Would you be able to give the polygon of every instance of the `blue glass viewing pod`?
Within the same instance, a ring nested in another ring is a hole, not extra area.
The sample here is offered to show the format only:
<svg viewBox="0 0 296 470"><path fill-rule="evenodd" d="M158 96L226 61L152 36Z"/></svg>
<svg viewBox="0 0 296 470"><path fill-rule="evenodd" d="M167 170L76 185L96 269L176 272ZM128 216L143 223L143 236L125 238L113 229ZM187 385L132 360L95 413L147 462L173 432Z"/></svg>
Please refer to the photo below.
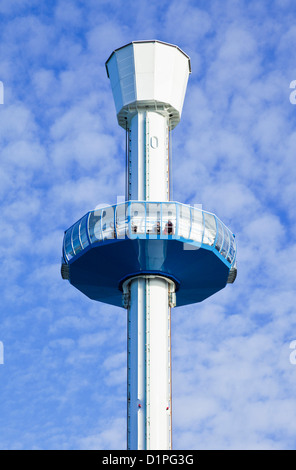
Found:
<svg viewBox="0 0 296 470"><path fill-rule="evenodd" d="M122 286L125 280L140 274L160 275L173 280L176 287L176 306L180 306L200 302L234 281L236 276L236 244L234 235L215 215L200 209L176 202L158 202L131 201L111 206L89 212L66 231L64 237L61 276L90 298L99 301L117 306L122 306Z"/></svg>

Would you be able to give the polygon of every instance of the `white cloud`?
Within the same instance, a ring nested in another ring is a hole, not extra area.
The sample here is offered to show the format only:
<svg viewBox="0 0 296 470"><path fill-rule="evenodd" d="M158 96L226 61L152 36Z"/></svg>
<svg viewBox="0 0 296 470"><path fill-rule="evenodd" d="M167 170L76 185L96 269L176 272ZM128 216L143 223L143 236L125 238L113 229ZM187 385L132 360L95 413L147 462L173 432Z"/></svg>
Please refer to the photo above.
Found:
<svg viewBox="0 0 296 470"><path fill-rule="evenodd" d="M179 26L174 32L174 40L180 43L191 43L197 41L212 30L212 23L210 15L204 10L197 8L195 4L189 1L178 2L177 0L170 3L166 17L166 34L170 34L177 22Z"/></svg>
<svg viewBox="0 0 296 470"><path fill-rule="evenodd" d="M63 23L72 27L78 27L82 24L83 20L83 13L79 6L74 4L68 0L58 2L55 11L55 21Z"/></svg>
<svg viewBox="0 0 296 470"><path fill-rule="evenodd" d="M31 110L23 104L19 102L14 103L10 104L9 102L4 105L0 107L1 124L0 131L0 136L2 145L7 142L18 140L29 140L36 136L37 127L32 114Z"/></svg>
<svg viewBox="0 0 296 470"><path fill-rule="evenodd" d="M95 434L84 437L79 439L78 444L79 449L91 450L118 449L126 449L126 439L124 439L122 434L122 430L125 426L125 421L122 419L115 419L117 420L106 422L102 427L103 430Z"/></svg>

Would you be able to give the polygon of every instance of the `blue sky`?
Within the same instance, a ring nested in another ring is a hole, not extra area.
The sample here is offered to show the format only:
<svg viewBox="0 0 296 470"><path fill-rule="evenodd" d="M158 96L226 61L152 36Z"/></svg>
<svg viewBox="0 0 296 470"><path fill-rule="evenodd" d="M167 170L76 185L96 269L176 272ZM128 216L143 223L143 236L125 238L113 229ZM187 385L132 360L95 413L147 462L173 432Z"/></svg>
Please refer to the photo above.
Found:
<svg viewBox="0 0 296 470"><path fill-rule="evenodd" d="M0 0L0 79L4 85L4 104L0 104L0 201L1 205L0 340L4 348L4 364L0 364L0 449L126 449L126 311L89 300L59 276L63 231L88 211L103 203L112 204L124 193L124 132L117 123L110 84L105 72L105 62L114 49L134 40L155 39L176 44L190 56L192 69L180 123L173 132L173 200L190 204L201 204L204 209L215 213L236 234L238 246L238 276L235 283L202 303L172 310L173 410L173 445L175 449L296 449L296 366L290 359L290 343L296 339L295 279L296 265L296 164L296 106L290 102L290 82L296 79L295 43L296 39L296 6L293 0L263 1L150 1L58 0L48 2L37 0Z"/></svg>

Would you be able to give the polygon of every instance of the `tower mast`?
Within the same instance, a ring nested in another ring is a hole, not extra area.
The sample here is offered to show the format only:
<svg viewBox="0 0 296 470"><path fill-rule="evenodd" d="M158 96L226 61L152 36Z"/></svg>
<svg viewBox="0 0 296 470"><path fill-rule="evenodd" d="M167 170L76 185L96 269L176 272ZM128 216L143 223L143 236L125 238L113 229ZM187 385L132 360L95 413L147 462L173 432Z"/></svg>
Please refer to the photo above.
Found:
<svg viewBox="0 0 296 470"><path fill-rule="evenodd" d="M106 62L107 71L110 78L119 124L125 121L129 134L128 169L128 200L154 202L158 201L167 202L169 198L169 131L179 121L190 69L189 57L177 47L156 41L142 41L130 44L115 51ZM128 310L128 403L127 420L128 424L127 441L128 449L171 449L171 368L170 359L171 339L170 322L171 292L176 289L171 280L162 275L151 275L139 274L125 282L124 289L129 299L127 306ZM161 209L159 205L156 215L156 226L150 228L154 233L160 232Z"/></svg>
<svg viewBox="0 0 296 470"><path fill-rule="evenodd" d="M61 276L90 298L127 309L128 325L127 424L127 449L148 450L170 450L172 446L171 345L171 308L203 301L236 279L236 242L233 234L214 214L170 200L169 134L180 121L188 79L191 72L189 57L177 46L154 40L150 41L135 41L114 51L106 62L107 75L110 79L119 125L126 131L126 202L88 212L66 231L64 237Z"/></svg>

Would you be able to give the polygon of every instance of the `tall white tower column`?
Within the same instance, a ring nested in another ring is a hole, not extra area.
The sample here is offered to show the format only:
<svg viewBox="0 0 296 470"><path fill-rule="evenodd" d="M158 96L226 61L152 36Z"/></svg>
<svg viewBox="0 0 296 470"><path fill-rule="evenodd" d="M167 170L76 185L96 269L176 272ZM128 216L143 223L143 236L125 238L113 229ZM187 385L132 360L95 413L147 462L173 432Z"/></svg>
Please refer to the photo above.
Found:
<svg viewBox="0 0 296 470"><path fill-rule="evenodd" d="M137 277L130 282L130 305L128 309L128 437L128 449L171 449L171 353L170 316L169 297L168 293L169 287L168 281L164 278L150 277Z"/></svg>
<svg viewBox="0 0 296 470"><path fill-rule="evenodd" d="M117 113L118 124L128 131L127 199L135 201L155 201L164 202L169 200L169 132L179 123L190 69L190 61L188 56L176 46L156 41L138 41L127 45L113 52L106 63L107 72L110 80ZM143 449L167 450L171 449L171 350L170 309L173 305L171 298L174 291L174 284L167 278L156 273L146 274L140 273L124 283L123 287L125 296L130 298L127 303L128 313L128 384L127 388L128 400L127 424L128 428L128 449Z"/></svg>
<svg viewBox="0 0 296 470"><path fill-rule="evenodd" d="M169 200L169 121L167 116L149 110L141 110L131 119L129 132L128 165L128 200L166 201Z"/></svg>

